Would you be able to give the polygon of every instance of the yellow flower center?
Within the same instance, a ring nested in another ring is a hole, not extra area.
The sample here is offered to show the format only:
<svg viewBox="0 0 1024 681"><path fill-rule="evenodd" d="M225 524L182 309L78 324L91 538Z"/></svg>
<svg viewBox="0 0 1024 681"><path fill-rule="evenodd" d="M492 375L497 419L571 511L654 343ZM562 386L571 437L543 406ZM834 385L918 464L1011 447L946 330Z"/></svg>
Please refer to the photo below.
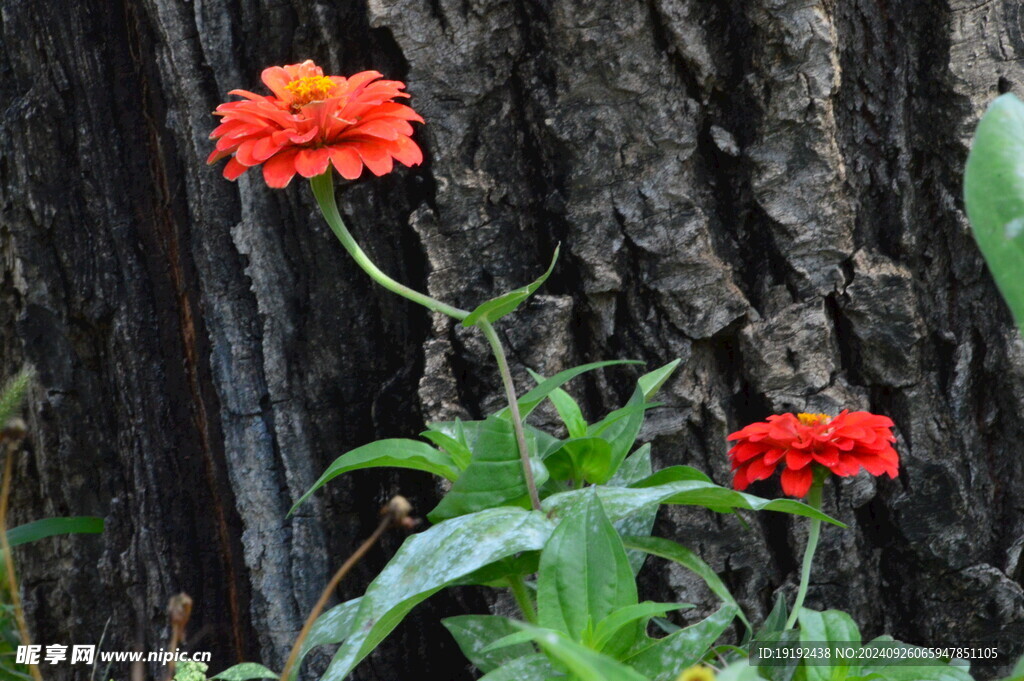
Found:
<svg viewBox="0 0 1024 681"><path fill-rule="evenodd" d="M817 425L821 423L826 422L831 418L828 414L822 413L798 413L797 417L801 424L807 426Z"/></svg>
<svg viewBox="0 0 1024 681"><path fill-rule="evenodd" d="M291 103L292 107L300 107L310 102L327 99L337 86L328 76L309 76L296 79L286 84L285 88L293 97Z"/></svg>
<svg viewBox="0 0 1024 681"><path fill-rule="evenodd" d="M715 681L715 672L710 668L703 665L694 665L684 670L679 676L676 681Z"/></svg>

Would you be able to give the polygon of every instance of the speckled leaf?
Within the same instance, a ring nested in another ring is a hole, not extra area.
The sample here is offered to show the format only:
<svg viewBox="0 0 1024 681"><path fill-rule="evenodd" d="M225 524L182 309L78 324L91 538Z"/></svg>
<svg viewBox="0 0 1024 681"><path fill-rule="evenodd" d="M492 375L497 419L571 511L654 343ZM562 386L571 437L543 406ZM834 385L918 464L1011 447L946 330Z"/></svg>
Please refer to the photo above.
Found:
<svg viewBox="0 0 1024 681"><path fill-rule="evenodd" d="M309 652L319 646L340 643L348 636L361 603L361 596L335 606L324 612L318 617L304 642L294 668L295 672L299 671L302 661Z"/></svg>
<svg viewBox="0 0 1024 681"><path fill-rule="evenodd" d="M651 446L647 442L625 460L608 484L612 486L627 487L635 483L652 475ZM658 511L658 505L653 505L617 520L613 524L621 536L651 536ZM634 574L637 575L644 564L648 554L642 551L627 548L627 555Z"/></svg>
<svg viewBox="0 0 1024 681"><path fill-rule="evenodd" d="M650 639L650 644L635 653L627 659L626 663L652 681L670 681L678 676L679 672L701 660L708 650L731 623L738 611L731 605L725 605L704 620L661 639Z"/></svg>
<svg viewBox="0 0 1024 681"><path fill-rule="evenodd" d="M361 469L380 467L408 468L428 472L455 481L459 476L459 470L449 454L435 448L424 442L408 439L383 439L357 448L337 458L314 484L293 506L289 513L290 515L316 491L332 479L346 472Z"/></svg>
<svg viewBox="0 0 1024 681"><path fill-rule="evenodd" d="M512 312L536 291L547 279L553 271L558 259L560 247L556 247L549 268L537 279L530 284L484 302L472 311L461 323L466 327L472 327L482 319L493 322Z"/></svg>
<svg viewBox="0 0 1024 681"><path fill-rule="evenodd" d="M593 488L585 490L580 503L564 516L542 552L537 582L538 622L541 626L566 633L573 641L582 641L585 632L617 609L637 603L637 591L633 574L620 537L608 519ZM624 650L631 646L636 637L623 636L619 639Z"/></svg>
<svg viewBox="0 0 1024 681"><path fill-rule="evenodd" d="M769 500L721 487L711 483L698 480L687 480L643 488L623 488L602 486L596 487L606 513L613 522L644 509L660 504L691 505L703 506L716 511L740 509L777 511L819 519L841 527L846 525L803 503L787 499ZM588 490L574 490L553 495L541 502L545 511L558 513L578 502Z"/></svg>
<svg viewBox="0 0 1024 681"><path fill-rule="evenodd" d="M546 652L550 657L555 659L565 666L572 675L580 681L648 681L642 675L611 657L592 650L572 640L560 631L516 622L516 625ZM514 635L506 638L511 642L519 643L522 637Z"/></svg>
<svg viewBox="0 0 1024 681"><path fill-rule="evenodd" d="M528 491L524 480L520 455L511 423L496 417L491 416L481 425L476 439L472 447L473 456L469 465L442 500L427 516L430 521L436 523L447 519L485 509L518 502L528 503ZM548 471L539 458L532 458L534 480L539 487L548 479Z"/></svg>
<svg viewBox="0 0 1024 681"><path fill-rule="evenodd" d="M998 287L1013 313L1019 326L1024 327L1024 103L1008 92L994 101L979 123L965 170L964 181L965 203L975 239L986 260Z"/></svg>
<svg viewBox="0 0 1024 681"><path fill-rule="evenodd" d="M484 648L502 638L518 631L512 621L504 617L489 615L465 615L443 619L442 623L455 639L466 658L483 672L489 672L508 663L517 658L532 654L535 650L532 645L526 644L485 651Z"/></svg>
<svg viewBox="0 0 1024 681"><path fill-rule="evenodd" d="M545 681L557 673L545 654L536 653L518 658L483 676L479 681Z"/></svg>
<svg viewBox="0 0 1024 681"><path fill-rule="evenodd" d="M542 549L554 526L542 513L512 508L495 508L452 519L408 538L396 554L367 588L348 636L323 676L321 681L340 681L393 630L413 607L449 584L484 566L516 553Z"/></svg>

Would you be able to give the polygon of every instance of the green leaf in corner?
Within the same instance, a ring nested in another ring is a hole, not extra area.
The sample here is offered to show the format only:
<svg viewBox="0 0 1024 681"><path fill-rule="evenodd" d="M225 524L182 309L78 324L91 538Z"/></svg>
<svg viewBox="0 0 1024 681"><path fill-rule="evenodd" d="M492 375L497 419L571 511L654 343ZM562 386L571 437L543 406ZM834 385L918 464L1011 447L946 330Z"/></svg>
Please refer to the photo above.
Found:
<svg viewBox="0 0 1024 681"><path fill-rule="evenodd" d="M504 617L489 615L466 615L444 618L442 623L455 639L466 658L482 672L490 672L518 658L534 653L535 649L529 644L505 647L493 650L485 650L491 644L518 631L512 621Z"/></svg>
<svg viewBox="0 0 1024 681"><path fill-rule="evenodd" d="M257 663L249 662L235 665L221 672L214 676L210 677L211 681L249 681L255 679L277 679L280 675Z"/></svg>
<svg viewBox="0 0 1024 681"><path fill-rule="evenodd" d="M473 456L469 465L462 473L442 500L426 517L434 523L488 508L517 503L528 499L528 491L525 485L519 451L511 423L493 416L482 423L472 448ZM547 469L538 458L532 458L534 480L539 487L548 479Z"/></svg>
<svg viewBox="0 0 1024 681"><path fill-rule="evenodd" d="M545 282L553 271L559 255L560 245L555 250L549 267L540 277L530 284L484 302L472 311L462 322L464 327L471 327L477 324L481 319L485 319L489 322L493 322L514 311Z"/></svg>
<svg viewBox="0 0 1024 681"><path fill-rule="evenodd" d="M450 454L438 450L424 442L408 439L386 439L373 442L355 449L337 458L314 484L293 506L289 512L289 516L315 492L332 479L344 473L361 469L380 467L406 468L428 472L455 481L459 476L459 471Z"/></svg>
<svg viewBox="0 0 1024 681"><path fill-rule="evenodd" d="M507 507L486 510L452 519L407 538L399 550L366 589L350 627L350 631L320 681L340 681L388 635L417 604L449 585L485 566L520 552L541 550L549 537L554 526L542 513Z"/></svg>
<svg viewBox="0 0 1024 681"><path fill-rule="evenodd" d="M990 106L978 125L966 166L964 180L965 203L973 234L1000 291L1007 302L1019 326L1024 329L1024 239L1024 103L1008 92L996 99Z"/></svg>
<svg viewBox="0 0 1024 681"><path fill-rule="evenodd" d="M11 547L58 535L73 534L98 534L104 531L104 519L99 517L57 517L43 519L28 523L8 530L7 535L8 543Z"/></svg>
<svg viewBox="0 0 1024 681"><path fill-rule="evenodd" d="M637 591L633 573L620 537L605 514L593 487L564 515L541 554L537 584L538 622L541 626L563 632L575 641L583 640L584 632L620 608L637 604ZM637 625L632 631L616 639L612 655L628 649L641 631Z"/></svg>

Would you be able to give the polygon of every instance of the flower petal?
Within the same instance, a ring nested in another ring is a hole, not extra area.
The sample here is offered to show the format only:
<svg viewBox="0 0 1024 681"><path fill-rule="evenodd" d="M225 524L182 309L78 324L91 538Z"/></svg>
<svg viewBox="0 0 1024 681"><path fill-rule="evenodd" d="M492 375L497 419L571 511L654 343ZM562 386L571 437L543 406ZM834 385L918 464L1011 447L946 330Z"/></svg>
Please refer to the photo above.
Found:
<svg viewBox="0 0 1024 681"><path fill-rule="evenodd" d="M286 149L268 160L263 165L263 175L267 185L273 188L283 188L287 186L296 173L295 158L299 149Z"/></svg>
<svg viewBox="0 0 1024 681"><path fill-rule="evenodd" d="M295 159L294 165L299 174L306 178L310 178L324 173L327 169L330 160L328 148L319 148L317 149L300 149Z"/></svg>
<svg viewBox="0 0 1024 681"><path fill-rule="evenodd" d="M782 472L781 481L783 492L789 496L798 498L802 498L806 496L813 481L813 476L812 467L808 466L800 469L793 469L787 468Z"/></svg>

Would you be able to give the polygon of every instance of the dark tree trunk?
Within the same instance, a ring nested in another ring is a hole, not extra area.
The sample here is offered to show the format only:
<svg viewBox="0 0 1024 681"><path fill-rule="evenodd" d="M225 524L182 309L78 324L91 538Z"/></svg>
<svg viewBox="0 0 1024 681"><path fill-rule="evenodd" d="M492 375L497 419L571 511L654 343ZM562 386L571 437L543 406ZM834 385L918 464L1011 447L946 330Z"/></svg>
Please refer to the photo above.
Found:
<svg viewBox="0 0 1024 681"><path fill-rule="evenodd" d="M426 474L365 472L341 478L289 520L288 508L337 454L381 436L414 436L426 420L457 414L478 415L501 400L497 375L481 340L372 286L333 239L300 181L286 191L269 190L253 172L234 185L206 166L213 108L234 87L257 89L262 67L313 58L336 74L371 68L405 81L427 123L417 134L429 158L422 168L344 187L338 194L355 233L385 271L463 308L534 278L560 241L564 257L540 296L503 327L521 386L527 366L546 373L594 359L685 360L645 430L659 464L692 463L727 484L726 433L775 411L867 408L896 420L903 469L897 481L857 478L829 488L826 508L852 526L825 530L808 604L850 610L867 636L887 632L916 643L998 637L1019 647L1024 635L1024 420L1024 347L970 237L959 196L967 142L982 109L998 92L1024 84L1024 10L1017 0L542 0L286 0L277 2L197 0L5 1L0 9L0 149L0 358L7 373L26 361L40 372L30 407L32 446L18 462L14 522L56 515L101 515L108 521L103 536L52 539L17 552L30 619L39 643L93 643L106 628L105 649L159 649L167 639L166 602L181 590L194 597L191 647L214 652L215 671L244 657L277 668L328 574L370 530L380 503L400 490L424 513L439 493ZM749 531L732 518L676 508L662 514L658 531L695 548L719 571L757 620L778 591L793 592L805 526L782 516L755 516ZM357 672L358 679L473 678L437 619L459 608L487 608L485 596L468 590L426 603ZM652 561L644 575L650 595L713 605L713 598L689 575ZM619 405L635 375L618 370L577 383L593 415ZM393 536L342 587L345 597L357 595L401 541ZM47 676L72 678L68 665ZM773 482L753 491L778 495Z"/></svg>

